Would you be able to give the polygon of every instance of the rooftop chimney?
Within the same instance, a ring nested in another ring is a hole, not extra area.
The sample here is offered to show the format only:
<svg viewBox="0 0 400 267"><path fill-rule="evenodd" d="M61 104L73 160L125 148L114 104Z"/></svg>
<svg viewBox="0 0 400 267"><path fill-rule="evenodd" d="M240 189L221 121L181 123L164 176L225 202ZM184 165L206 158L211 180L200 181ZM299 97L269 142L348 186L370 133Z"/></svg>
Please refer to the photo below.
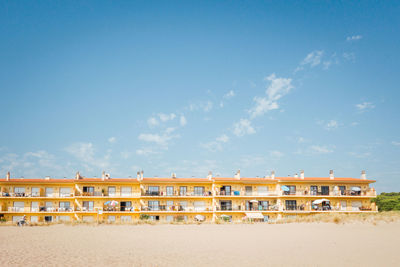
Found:
<svg viewBox="0 0 400 267"><path fill-rule="evenodd" d="M212 180L213 176L212 177L212 172L210 171L209 170L207 178L208 180Z"/></svg>
<svg viewBox="0 0 400 267"><path fill-rule="evenodd" d="M105 175L106 177L105 172L104 170L102 173L102 176L101 178L104 182L105 179Z"/></svg>
<svg viewBox="0 0 400 267"><path fill-rule="evenodd" d="M6 179L8 182L10 179L10 172L7 172Z"/></svg>
<svg viewBox="0 0 400 267"><path fill-rule="evenodd" d="M144 171L142 170L140 173L140 180L143 180Z"/></svg>
<svg viewBox="0 0 400 267"><path fill-rule="evenodd" d="M300 179L304 179L304 170L301 170L300 173Z"/></svg>
<svg viewBox="0 0 400 267"><path fill-rule="evenodd" d="M79 170L76 174L75 179L77 180L81 179L81 176Z"/></svg>
<svg viewBox="0 0 400 267"><path fill-rule="evenodd" d="M234 178L236 179L240 179L240 170L239 170L235 173Z"/></svg>
<svg viewBox="0 0 400 267"><path fill-rule="evenodd" d="M45 180L50 180L50 176L47 176L46 175Z"/></svg>
<svg viewBox="0 0 400 267"><path fill-rule="evenodd" d="M140 181L140 172L138 170L137 175L137 180Z"/></svg>
<svg viewBox="0 0 400 267"><path fill-rule="evenodd" d="M176 178L176 173L171 173L171 178Z"/></svg>
<svg viewBox="0 0 400 267"><path fill-rule="evenodd" d="M298 178L298 174L296 173L294 176L294 178Z"/></svg>
<svg viewBox="0 0 400 267"><path fill-rule="evenodd" d="M329 175L329 177L332 181L334 178L334 174L333 170L330 170Z"/></svg>
<svg viewBox="0 0 400 267"><path fill-rule="evenodd" d="M271 171L271 179L275 179L275 171Z"/></svg>
<svg viewBox="0 0 400 267"><path fill-rule="evenodd" d="M366 176L366 171L364 170L362 170L361 175L361 179L367 180L365 179L367 179Z"/></svg>
<svg viewBox="0 0 400 267"><path fill-rule="evenodd" d="M109 173L105 173L105 179L110 179L111 178Z"/></svg>

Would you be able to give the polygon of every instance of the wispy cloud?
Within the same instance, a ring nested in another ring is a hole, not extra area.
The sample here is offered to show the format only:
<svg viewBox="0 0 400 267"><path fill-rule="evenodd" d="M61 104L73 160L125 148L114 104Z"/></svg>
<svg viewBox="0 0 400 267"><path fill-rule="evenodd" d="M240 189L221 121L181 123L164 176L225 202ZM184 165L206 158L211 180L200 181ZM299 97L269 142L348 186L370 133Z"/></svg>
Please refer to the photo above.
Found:
<svg viewBox="0 0 400 267"><path fill-rule="evenodd" d="M346 39L346 41L350 42L353 41L357 41L363 38L362 37L361 35L354 35L352 36L348 36Z"/></svg>
<svg viewBox="0 0 400 267"><path fill-rule="evenodd" d="M396 141L392 141L392 144L395 146L400 146L400 142Z"/></svg>
<svg viewBox="0 0 400 267"><path fill-rule="evenodd" d="M230 91L226 93L223 97L224 99L228 99L234 97L236 95L234 91L232 90L230 90Z"/></svg>
<svg viewBox="0 0 400 267"><path fill-rule="evenodd" d="M202 147L212 152L222 151L223 147L223 143L225 143L229 142L230 138L225 134L222 135L218 137L214 140L210 142L201 144L201 148Z"/></svg>
<svg viewBox="0 0 400 267"><path fill-rule="evenodd" d="M181 115L180 118L180 124L181 126L185 126L187 124L187 120L185 116L183 115Z"/></svg>
<svg viewBox="0 0 400 267"><path fill-rule="evenodd" d="M278 78L274 73L264 79L270 82L270 84L267 88L266 93L266 97L255 97L254 99L255 105L249 110L250 118L253 119L256 117L260 116L271 110L279 109L278 100L280 99L287 94L288 94L293 87L292 83L292 79L288 78Z"/></svg>
<svg viewBox="0 0 400 267"><path fill-rule="evenodd" d="M234 134L235 135L239 137L241 136L253 134L256 132L252 125L251 126L251 121L247 119L240 119L240 121L234 124L233 132Z"/></svg>
<svg viewBox="0 0 400 267"><path fill-rule="evenodd" d="M109 139L108 137L108 142L111 144L115 143L117 141L116 137L110 137Z"/></svg>
<svg viewBox="0 0 400 267"><path fill-rule="evenodd" d="M163 122L166 122L172 120L176 118L176 115L173 113L168 114L160 113L158 115L160 120Z"/></svg>
<svg viewBox="0 0 400 267"><path fill-rule="evenodd" d="M146 147L148 148L137 149L136 152L136 154L141 156L145 156L157 154L159 154L161 153L157 150L155 150L151 148Z"/></svg>
<svg viewBox="0 0 400 267"><path fill-rule="evenodd" d="M147 122L150 127L159 125L159 121L154 117L150 117L147 121Z"/></svg>
<svg viewBox="0 0 400 267"><path fill-rule="evenodd" d="M354 62L356 57L355 58L355 54L352 52L344 52L342 55L345 60L349 61Z"/></svg>
<svg viewBox="0 0 400 267"><path fill-rule="evenodd" d="M339 127L339 123L335 120L331 120L329 121L320 121L316 122L320 125L322 125L325 130L330 130L337 129Z"/></svg>
<svg viewBox="0 0 400 267"><path fill-rule="evenodd" d="M78 142L69 146L64 150L80 161L79 165L84 167L87 171L91 171L94 169L105 169L110 167L110 158L111 150L106 151L106 153L101 157L97 157L95 151L94 145L90 142L84 143L86 142Z"/></svg>
<svg viewBox="0 0 400 267"><path fill-rule="evenodd" d="M331 148L327 146L322 146L314 145L309 148L311 153L318 154L326 154L331 153L333 152L333 148Z"/></svg>
<svg viewBox="0 0 400 267"><path fill-rule="evenodd" d="M357 104L355 105L359 112L364 112L371 109L375 108L375 105L371 102L362 102L364 103Z"/></svg>

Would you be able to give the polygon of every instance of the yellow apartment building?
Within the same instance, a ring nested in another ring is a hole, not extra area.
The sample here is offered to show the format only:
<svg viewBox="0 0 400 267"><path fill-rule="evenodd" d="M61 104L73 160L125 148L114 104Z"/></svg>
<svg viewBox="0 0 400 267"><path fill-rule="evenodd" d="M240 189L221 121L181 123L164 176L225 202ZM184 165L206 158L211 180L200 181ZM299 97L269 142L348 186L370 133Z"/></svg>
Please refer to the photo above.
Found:
<svg viewBox="0 0 400 267"><path fill-rule="evenodd" d="M375 180L368 180L364 170L359 178L351 178L335 177L333 171L326 177L305 177L303 171L292 177L275 177L275 171L268 177L259 178L241 177L239 171L232 177L213 177L211 171L206 178L178 178L173 173L170 178L143 177L143 171L137 173L137 178L113 178L103 172L102 178L85 178L78 173L74 179L56 179L48 177L41 179L11 178L8 172L6 178L0 179L0 220L17 222L25 215L28 222L87 221L129 222L134 220L145 219L164 221L213 221L221 219L228 221L254 220L259 221L273 221L292 216L303 216L319 213L360 213L377 212L377 206L370 200L376 197L376 192L370 185Z"/></svg>

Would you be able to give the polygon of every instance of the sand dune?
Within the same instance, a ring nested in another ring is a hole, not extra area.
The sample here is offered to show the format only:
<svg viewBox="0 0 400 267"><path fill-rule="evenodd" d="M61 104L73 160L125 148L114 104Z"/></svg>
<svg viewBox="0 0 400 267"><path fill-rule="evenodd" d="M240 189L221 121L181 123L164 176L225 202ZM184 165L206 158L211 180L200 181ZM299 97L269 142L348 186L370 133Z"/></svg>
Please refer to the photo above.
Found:
<svg viewBox="0 0 400 267"><path fill-rule="evenodd" d="M377 225L357 223L351 224L312 223L282 224L244 224L222 225L209 224L201 225L105 225L94 226L80 225L75 226L63 225L56 225L45 227L0 227L0 266L61 266L65 265L90 266L103 266L107 265L122 266L280 266L400 266L400 254L397 249L400 233L400 223L381 223Z"/></svg>

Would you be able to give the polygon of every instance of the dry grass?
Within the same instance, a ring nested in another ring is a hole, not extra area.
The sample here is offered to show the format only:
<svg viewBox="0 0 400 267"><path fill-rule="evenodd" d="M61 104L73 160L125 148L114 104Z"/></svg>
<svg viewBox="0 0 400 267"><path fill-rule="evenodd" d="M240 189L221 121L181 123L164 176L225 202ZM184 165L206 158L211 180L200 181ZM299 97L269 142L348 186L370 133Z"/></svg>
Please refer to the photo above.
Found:
<svg viewBox="0 0 400 267"><path fill-rule="evenodd" d="M280 220L272 220L268 223L273 224L300 223L327 223L342 224L362 222L376 225L383 222L383 223L400 222L400 211L391 211L389 212L370 213L358 214L320 214L301 216L296 216L289 218L284 218ZM234 222L228 222L218 218L215 222L180 221L165 222L165 221L139 220L134 220L130 222L111 222L107 221L91 222L78 221L64 222L56 222L48 223L46 222L30 223L26 226L47 226L59 224L62 224L70 226L81 225L90 225L94 226L99 225L163 225L167 224L178 225L223 224L255 224L257 223L252 221ZM16 224L12 222L0 222L0 226L15 226Z"/></svg>

